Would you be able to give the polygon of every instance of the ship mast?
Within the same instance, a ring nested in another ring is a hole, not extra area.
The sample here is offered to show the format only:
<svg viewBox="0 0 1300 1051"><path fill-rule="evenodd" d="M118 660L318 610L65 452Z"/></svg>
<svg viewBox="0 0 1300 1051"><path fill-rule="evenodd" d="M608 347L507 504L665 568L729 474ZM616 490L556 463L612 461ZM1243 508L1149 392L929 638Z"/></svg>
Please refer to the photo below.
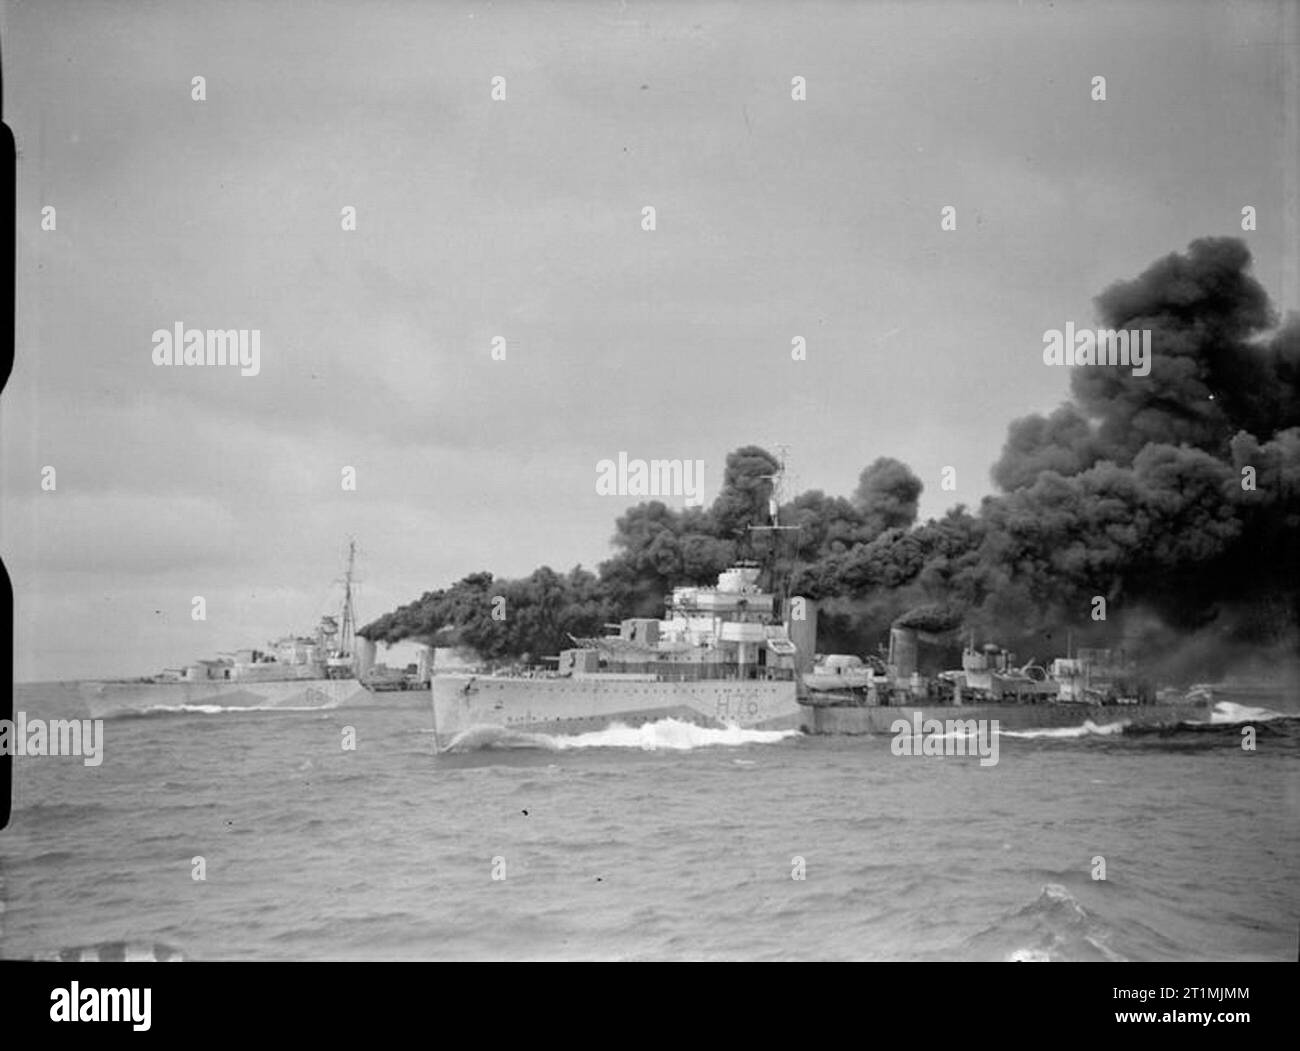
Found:
<svg viewBox="0 0 1300 1051"><path fill-rule="evenodd" d="M770 525L749 526L750 532L772 532L776 534L771 550L771 560L770 573L772 590L777 596L780 607L783 611L787 597L788 580L780 578L778 570L780 539L780 532L799 532L800 526L782 526L779 521L779 509L783 491L782 483L786 470L787 445L777 444L780 455L779 466L775 474L762 476L771 482L769 505Z"/></svg>
<svg viewBox="0 0 1300 1051"><path fill-rule="evenodd" d="M352 586L356 544L354 538L350 538L347 569L344 581L345 587L338 643L340 656L350 655L353 650L355 623L355 615L353 607Z"/></svg>

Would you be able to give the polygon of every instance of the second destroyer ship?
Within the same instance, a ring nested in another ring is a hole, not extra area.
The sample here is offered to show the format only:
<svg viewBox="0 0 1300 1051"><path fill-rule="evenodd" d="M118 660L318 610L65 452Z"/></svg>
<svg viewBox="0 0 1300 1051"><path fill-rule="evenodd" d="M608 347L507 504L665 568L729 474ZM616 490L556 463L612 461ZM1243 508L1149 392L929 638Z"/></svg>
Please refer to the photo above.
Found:
<svg viewBox="0 0 1300 1051"><path fill-rule="evenodd" d="M1012 654L992 643L977 650L972 641L962 653L962 669L921 676L918 655L921 632L895 624L891 630L888 657L861 659L853 655L832 655L818 660L811 673L803 676L806 732L813 734L895 734L914 719L943 721L997 719L1001 730L1016 730L1136 724L1174 723L1209 717L1208 693L1195 689L1184 695L1172 689L1155 696L1126 656L1107 649L1084 649L1069 657L1054 659L1048 668L1030 662L1017 667Z"/></svg>
<svg viewBox="0 0 1300 1051"><path fill-rule="evenodd" d="M333 708L358 703L375 704L374 689L389 689L386 677L376 678L373 642L355 636L356 621L353 606L353 572L356 542L350 544L342 605L338 616L323 616L313 635L292 635L273 641L265 649L244 649L140 679L79 682L78 690L92 718L170 710L277 709ZM384 704L404 703L385 692Z"/></svg>

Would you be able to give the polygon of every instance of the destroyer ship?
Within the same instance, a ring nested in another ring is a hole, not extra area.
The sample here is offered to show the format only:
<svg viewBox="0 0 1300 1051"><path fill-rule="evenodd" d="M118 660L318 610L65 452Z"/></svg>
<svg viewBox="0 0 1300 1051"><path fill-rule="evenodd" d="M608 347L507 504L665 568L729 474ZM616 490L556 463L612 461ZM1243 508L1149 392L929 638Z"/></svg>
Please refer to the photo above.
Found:
<svg viewBox="0 0 1300 1051"><path fill-rule="evenodd" d="M1082 649L1045 667L1031 662L1018 666L1011 653L992 643L976 649L972 639L962 653L962 668L927 677L920 674L918 658L920 632L895 625L891 630L888 657L863 659L852 655L833 655L818 659L802 680L803 730L816 734L891 734L898 719L911 724L915 714L922 720L997 720L1003 730L1045 729L1066 726L1169 723L1208 718L1212 703L1208 693L1194 689L1183 695L1168 690L1155 697L1124 654L1105 649Z"/></svg>
<svg viewBox="0 0 1300 1051"><path fill-rule="evenodd" d="M210 710L233 708L286 710L336 707L372 701L374 644L355 636L356 619L353 607L353 570L355 562L355 542L350 543L340 615L324 615L312 635L291 635L272 641L263 648L242 649L140 679L79 682L78 689L93 718L162 710Z"/></svg>
<svg viewBox="0 0 1300 1051"><path fill-rule="evenodd" d="M759 587L760 566L743 562L719 574L716 586L684 586L673 589L664 619L631 618L621 621L616 634L594 638L571 638L574 644L556 657L557 667L531 675L433 675L431 688L434 729L439 750L445 750L471 731L493 730L519 733L576 734L599 730L617 724L633 727L669 718L705 727L786 730L799 728L798 673L812 659L813 639L807 632L808 620L784 618L777 594Z"/></svg>

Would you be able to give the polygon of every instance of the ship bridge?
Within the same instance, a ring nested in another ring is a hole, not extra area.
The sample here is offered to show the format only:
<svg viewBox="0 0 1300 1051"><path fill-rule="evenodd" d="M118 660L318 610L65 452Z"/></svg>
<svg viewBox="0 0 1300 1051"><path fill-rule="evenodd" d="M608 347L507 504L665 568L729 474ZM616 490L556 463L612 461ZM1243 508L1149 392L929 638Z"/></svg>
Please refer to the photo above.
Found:
<svg viewBox="0 0 1300 1051"><path fill-rule="evenodd" d="M674 589L665 620L631 617L620 622L618 634L599 638L573 638L576 647L559 655L559 675L624 674L652 674L661 678L792 678L799 651L782 624L774 623L775 596L757 587L758 568L739 566L720 574L717 587L686 586Z"/></svg>

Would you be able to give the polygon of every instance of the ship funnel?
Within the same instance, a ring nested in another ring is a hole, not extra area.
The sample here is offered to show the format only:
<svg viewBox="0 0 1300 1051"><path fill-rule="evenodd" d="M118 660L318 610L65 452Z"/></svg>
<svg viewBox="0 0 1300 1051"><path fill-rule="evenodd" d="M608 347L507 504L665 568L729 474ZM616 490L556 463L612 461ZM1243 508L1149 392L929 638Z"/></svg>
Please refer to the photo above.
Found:
<svg viewBox="0 0 1300 1051"><path fill-rule="evenodd" d="M358 679L364 677L372 668L375 662L376 644L370 639L358 636L356 641L355 674Z"/></svg>
<svg viewBox="0 0 1300 1051"><path fill-rule="evenodd" d="M909 679L918 671L918 644L916 631L908 628L892 627L890 637L889 664L893 667L895 678L901 680Z"/></svg>
<svg viewBox="0 0 1300 1051"><path fill-rule="evenodd" d="M795 660L796 671L799 675L808 672L813 666L817 643L818 608L814 600L798 597L787 600L786 617L786 626L788 637L795 647L797 652Z"/></svg>

